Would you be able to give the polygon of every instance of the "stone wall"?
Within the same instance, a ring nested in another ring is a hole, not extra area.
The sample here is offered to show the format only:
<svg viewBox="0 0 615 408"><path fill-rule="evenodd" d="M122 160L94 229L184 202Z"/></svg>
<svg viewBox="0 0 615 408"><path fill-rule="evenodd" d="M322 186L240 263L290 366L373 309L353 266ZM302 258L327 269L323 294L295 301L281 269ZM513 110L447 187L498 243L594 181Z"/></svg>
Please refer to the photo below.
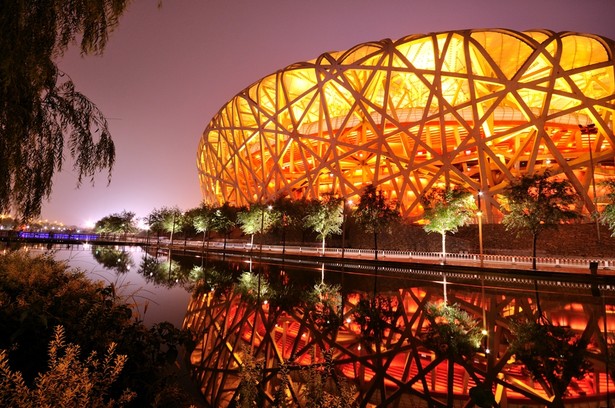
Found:
<svg viewBox="0 0 615 408"><path fill-rule="evenodd" d="M578 224L562 224L545 230L539 235L537 243L537 252L538 256L583 257L615 257L615 237L611 237L607 227L600 226L600 242L597 238L597 229L595 223L580 223ZM399 224L391 234L379 234L378 249L386 249L437 252L441 251L441 238L439 234L427 234L420 225ZM483 229L483 249L485 254L510 254L531 255L532 237L529 233L518 236L514 233L507 231L502 224L484 224ZM478 230L478 225L471 225L462 228L455 234L448 234L446 238L446 248L448 252L464 252L479 253ZM351 225L348 232L347 246L357 248L373 248L373 235L363 232L355 225ZM337 246L341 245L341 239L332 239L330 245Z"/></svg>

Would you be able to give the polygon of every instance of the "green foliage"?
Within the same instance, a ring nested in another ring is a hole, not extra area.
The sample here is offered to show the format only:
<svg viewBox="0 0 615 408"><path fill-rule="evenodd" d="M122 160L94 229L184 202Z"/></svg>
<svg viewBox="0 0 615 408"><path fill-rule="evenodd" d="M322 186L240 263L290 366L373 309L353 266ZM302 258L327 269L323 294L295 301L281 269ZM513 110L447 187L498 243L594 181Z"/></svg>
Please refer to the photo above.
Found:
<svg viewBox="0 0 615 408"><path fill-rule="evenodd" d="M510 345L510 350L525 367L535 380L547 384L550 388L550 394L559 397L563 397L572 378L583 379L591 369L591 364L587 357L587 341L576 334L568 327L554 325L542 317L539 321L511 321L511 332L515 336Z"/></svg>
<svg viewBox="0 0 615 408"><path fill-rule="evenodd" d="M107 122L100 110L82 94L78 92L70 78L60 70L55 62L72 42L80 41L83 54L103 52L109 34L117 25L120 17L127 7L129 0L78 0L68 4L62 0L43 0L35 2L17 1L4 1L0 3L0 213L11 209L25 219L40 215L42 199L50 197L53 175L63 167L65 151L72 157L79 185L85 177L92 181L98 171L108 169L109 175L115 159L115 148L109 132Z"/></svg>
<svg viewBox="0 0 615 408"><path fill-rule="evenodd" d="M608 227L611 232L611 236L615 238L615 179L605 180L602 184L608 191L607 196L609 203L604 209L600 216L600 222Z"/></svg>
<svg viewBox="0 0 615 408"><path fill-rule="evenodd" d="M124 250L115 249L115 247L103 246L92 246L91 250L94 258L100 265L107 269L116 271L120 273L126 273L135 265L129 253Z"/></svg>
<svg viewBox="0 0 615 408"><path fill-rule="evenodd" d="M273 209L273 207L256 203L251 205L249 209L238 213L237 218L238 222L243 233L249 235L260 234L264 234L271 230L278 221L279 217L279 213Z"/></svg>
<svg viewBox="0 0 615 408"><path fill-rule="evenodd" d="M235 287L236 291L241 294L243 299L254 303L260 299L262 302L270 293L269 285L265 278L260 275L262 274L255 274L248 272L244 272L240 277L238 282Z"/></svg>
<svg viewBox="0 0 615 408"><path fill-rule="evenodd" d="M569 181L565 180L550 179L550 174L546 172L542 174L527 175L517 179L506 189L505 194L508 201L508 212L504 217L502 222L508 230L514 230L521 234L527 231L536 236L547 227L566 221L577 219L580 215L573 207L578 202L578 197Z"/></svg>
<svg viewBox="0 0 615 408"><path fill-rule="evenodd" d="M193 295L203 294L213 290L216 296L226 295L232 287L234 282L233 276L229 273L221 272L213 267L206 268L200 267L194 267L190 273L190 280L196 283L193 290Z"/></svg>
<svg viewBox="0 0 615 408"><path fill-rule="evenodd" d="M186 219L190 221L192 225L196 232L205 234L213 229L214 222L215 218L215 207L204 203L202 203L199 207L186 211Z"/></svg>
<svg viewBox="0 0 615 408"><path fill-rule="evenodd" d="M158 233L163 232L178 232L182 230L184 219L184 215L178 207L163 207L158 209L154 209L149 215L147 219L147 223L151 230Z"/></svg>
<svg viewBox="0 0 615 408"><path fill-rule="evenodd" d="M180 285L185 286L183 287L189 286L189 271L184 271L181 267L179 263L170 259L162 260L151 256L143 258L138 271L147 281L159 286L170 288Z"/></svg>
<svg viewBox="0 0 615 408"><path fill-rule="evenodd" d="M426 347L434 351L437 355L452 359L459 358L470 359L480 347L483 336L482 331L479 327L477 320L473 318L466 312L457 305L438 304L428 303L425 308L425 317L429 323L426 331L421 337Z"/></svg>
<svg viewBox="0 0 615 408"><path fill-rule="evenodd" d="M78 345L65 342L65 334L62 326L56 326L54 336L49 345L48 371L39 373L32 387L28 386L20 373L11 370L6 351L0 349L0 406L16 408L47 407L78 407L107 408L124 406L134 398L135 394L125 389L116 401L110 395L110 390L113 383L117 382L120 374L126 362L126 355L116 355L116 345L111 343L102 359L98 358L97 352L93 352L82 362L80 358L81 351Z"/></svg>
<svg viewBox="0 0 615 408"><path fill-rule="evenodd" d="M236 225L237 221L237 209L231 206L227 203L224 203L221 207L217 208L214 213L215 216L213 222L212 229L217 232L222 234L226 237L227 233L228 235Z"/></svg>
<svg viewBox="0 0 615 408"><path fill-rule="evenodd" d="M422 199L424 210L424 218L429 222L424 226L424 230L429 233L434 232L444 235L449 232L453 233L457 232L458 228L465 225L471 221L474 216L474 211L476 207L472 194L468 191L458 187L445 189L437 188L431 189Z"/></svg>
<svg viewBox="0 0 615 408"><path fill-rule="evenodd" d="M181 344L191 346L190 334L163 322L148 329L136 316L134 310L136 306L129 298L119 295L114 285L105 287L100 283L91 282L82 273L69 270L65 264L53 260L50 255L32 257L19 251L0 256L0 345L0 349L6 349L13 368L21 372L26 384L32 384L37 375L44 370L48 360L46 348L56 326L63 325L68 342L80 345L85 356L93 352L104 354L112 342L117 344L116 351L129 357L112 391L113 398L118 398L122 390L128 388L137 393L136 404L140 406L145 405L167 390L172 380L167 371L171 366L170 361Z"/></svg>
<svg viewBox="0 0 615 408"><path fill-rule="evenodd" d="M308 211L304 219L304 226L312 230L318 234L318 238L325 241L328 236L341 233L341 227L343 220L343 199L334 197L332 194L324 194L322 200L313 202L308 207Z"/></svg>
<svg viewBox="0 0 615 408"><path fill-rule="evenodd" d="M326 329L337 329L343 322L341 314L342 303L341 288L339 285L332 285L322 282L316 284L311 292L309 292L309 302L305 305L310 319L315 326L321 330Z"/></svg>
<svg viewBox="0 0 615 408"><path fill-rule="evenodd" d="M370 184L365 187L362 193L357 207L354 213L354 216L358 223L367 232L376 234L381 233L390 232L392 225L400 220L400 215L396 204L390 204L381 191L377 190L375 186Z"/></svg>
<svg viewBox="0 0 615 408"><path fill-rule="evenodd" d="M119 233L123 233L123 234L136 232L138 229L136 225L136 216L134 212L122 211L124 212L111 214L102 218L96 222L94 228L97 233L109 233L114 234Z"/></svg>

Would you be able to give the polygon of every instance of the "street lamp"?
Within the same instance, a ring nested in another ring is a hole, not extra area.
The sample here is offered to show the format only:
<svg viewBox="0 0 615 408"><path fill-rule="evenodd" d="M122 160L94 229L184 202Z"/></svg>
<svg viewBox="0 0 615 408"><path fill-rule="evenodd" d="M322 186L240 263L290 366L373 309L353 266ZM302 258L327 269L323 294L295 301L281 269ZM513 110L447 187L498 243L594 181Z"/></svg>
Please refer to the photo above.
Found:
<svg viewBox="0 0 615 408"><path fill-rule="evenodd" d="M597 134L598 130L593 123L590 123L585 126L578 124L579 128L582 134L587 135L588 142L589 160L590 161L589 165L591 174L591 178L593 194L594 210L593 215L596 221L597 234L598 242L600 242L600 232L598 212L597 199L595 179L593 161L593 155L591 141L591 134Z"/></svg>
<svg viewBox="0 0 615 408"><path fill-rule="evenodd" d="M480 267L483 267L483 246L482 223L482 215L481 198L483 193L479 190L478 192L477 199L478 210L476 214L477 216L478 221L479 237L479 253Z"/></svg>
<svg viewBox="0 0 615 408"><path fill-rule="evenodd" d="M342 216L343 214L342 227L342 252L341 256L342 260L344 260L345 252L346 224L347 214L346 209L346 205L347 203L349 207L352 206L353 202L352 200L348 200L343 202L343 211Z"/></svg>

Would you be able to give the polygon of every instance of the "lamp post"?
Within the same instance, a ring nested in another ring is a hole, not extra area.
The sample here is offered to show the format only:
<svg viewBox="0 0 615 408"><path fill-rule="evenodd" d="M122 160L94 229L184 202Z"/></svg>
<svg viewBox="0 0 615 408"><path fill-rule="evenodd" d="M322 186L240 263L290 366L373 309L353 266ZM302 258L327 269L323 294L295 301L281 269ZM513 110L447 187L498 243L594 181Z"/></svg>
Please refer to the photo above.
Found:
<svg viewBox="0 0 615 408"><path fill-rule="evenodd" d="M593 194L594 211L592 215L595 218L597 231L597 238L600 243L600 230L598 213L597 200L596 188L594 171L593 160L593 155L591 141L591 134L597 134L598 130L593 123L590 123L585 126L581 125L578 125L582 134L587 135L588 142L589 160L590 161L589 166L590 170Z"/></svg>
<svg viewBox="0 0 615 408"><path fill-rule="evenodd" d="M343 211L342 216L343 214L342 227L342 252L341 256L343 262L345 254L345 253L346 223L347 215L346 209L346 205L347 203L349 207L353 204L353 200L343 201Z"/></svg>
<svg viewBox="0 0 615 408"><path fill-rule="evenodd" d="M482 222L482 210L481 203L482 191L478 190L477 200L478 210L476 214L477 216L478 221L479 237L479 253L480 267L483 267L483 245Z"/></svg>

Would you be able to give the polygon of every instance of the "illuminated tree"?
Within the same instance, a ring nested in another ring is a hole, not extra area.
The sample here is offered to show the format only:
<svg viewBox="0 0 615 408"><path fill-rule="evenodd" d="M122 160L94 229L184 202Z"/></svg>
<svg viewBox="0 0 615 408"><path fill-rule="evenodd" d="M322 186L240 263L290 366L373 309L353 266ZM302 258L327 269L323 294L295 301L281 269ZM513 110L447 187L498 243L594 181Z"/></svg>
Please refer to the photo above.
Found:
<svg viewBox="0 0 615 408"><path fill-rule="evenodd" d="M121 213L114 213L104 217L97 221L94 227L95 231L99 233L122 234L133 233L137 231L138 229L136 225L136 217L135 213L123 210Z"/></svg>
<svg viewBox="0 0 615 408"><path fill-rule="evenodd" d="M333 194L329 193L323 195L323 199L316 201L312 201L308 207L308 211L304 219L304 225L308 228L314 231L322 242L322 253L324 257L326 239L328 236L341 233L341 227L343 220L343 199L336 198Z"/></svg>
<svg viewBox="0 0 615 408"><path fill-rule="evenodd" d="M550 179L550 174L546 172L542 174L527 175L517 179L506 189L505 194L508 201L508 212L504 217L502 221L507 230L515 230L519 236L528 231L532 236L532 268L536 270L536 247L538 235L545 229L566 221L577 219L581 215L573 208L578 201L578 197L569 181L565 180Z"/></svg>
<svg viewBox="0 0 615 408"><path fill-rule="evenodd" d="M422 200L425 211L424 218L429 222L424 226L424 230L429 233L435 232L441 234L442 240L442 261L446 262L446 235L448 232L453 233L457 232L458 228L467 224L473 218L476 207L471 193L464 189L456 187L451 189L433 188L424 196Z"/></svg>
<svg viewBox="0 0 615 408"><path fill-rule="evenodd" d="M177 207L173 207L171 208L167 208L164 214L162 222L162 226L165 231L170 233L170 240L171 244L173 243L174 233L178 232L183 230L184 222L184 213Z"/></svg>
<svg viewBox="0 0 615 408"><path fill-rule="evenodd" d="M211 231L214 224L215 216L215 207L204 203L202 203L199 207L190 210L186 212L186 218L191 222L193 227L197 233L203 233L203 246L205 241L206 235Z"/></svg>
<svg viewBox="0 0 615 408"><path fill-rule="evenodd" d="M448 305L444 303L438 305L430 303L425 306L425 316L429 323L426 331L422 336L425 346L435 352L437 357L448 360L448 378L454 378L454 365L456 361L460 363L470 362L472 358L480 347L483 335L476 319L463 310L457 305ZM448 381L448 406L453 406L453 381Z"/></svg>
<svg viewBox="0 0 615 408"><path fill-rule="evenodd" d="M604 209L600 216L600 220L602 224L607 225L611 232L611 236L615 238L615 179L611 179L601 183L608 191L607 196L609 203Z"/></svg>
<svg viewBox="0 0 615 408"><path fill-rule="evenodd" d="M123 249L115 249L118 247L102 245L100 246L92 246L92 254L94 259L105 268L122 274L128 272L134 264L130 253Z"/></svg>
<svg viewBox="0 0 615 408"><path fill-rule="evenodd" d="M271 205L266 206L262 204L256 203L250 205L249 209L242 211L237 214L237 220L243 232L251 236L251 246L254 242L254 235L258 233L262 235L268 232L274 226L277 221L278 213L274 211Z"/></svg>
<svg viewBox="0 0 615 408"><path fill-rule="evenodd" d="M76 89L70 77L59 69L56 62L73 42L79 42L82 54L99 54L105 48L109 34L117 25L120 17L126 10L130 0L79 0L68 3L62 0L43 0L35 2L15 1L3 1L0 5L0 212L11 210L25 219L40 215L42 200L51 195L53 174L63 168L65 152L74 160L73 168L77 174L78 185L85 179L93 180L94 174L107 168L110 174L115 158L115 150L105 117L97 107Z"/></svg>

